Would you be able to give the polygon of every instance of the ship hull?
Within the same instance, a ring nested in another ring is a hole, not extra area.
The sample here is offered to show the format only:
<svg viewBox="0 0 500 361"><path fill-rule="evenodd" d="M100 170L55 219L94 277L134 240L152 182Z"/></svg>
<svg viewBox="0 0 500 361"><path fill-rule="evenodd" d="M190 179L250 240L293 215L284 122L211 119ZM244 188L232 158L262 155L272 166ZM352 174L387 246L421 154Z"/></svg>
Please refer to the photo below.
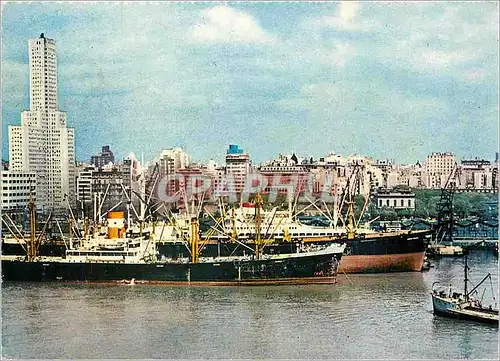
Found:
<svg viewBox="0 0 500 361"><path fill-rule="evenodd" d="M414 253L393 254L381 255L346 255L342 258L339 269L339 272L344 273L377 273L398 272L421 271L424 260L425 252L416 252Z"/></svg>
<svg viewBox="0 0 500 361"><path fill-rule="evenodd" d="M29 262L22 260L14 260L2 259L2 278L6 281L76 281L99 282L113 282L134 279L138 282L173 284L268 284L313 283L334 283L342 253L330 253L326 254L292 256L280 259L247 260L218 261L194 263L148 263L70 262L64 259L58 260Z"/></svg>
<svg viewBox="0 0 500 361"><path fill-rule="evenodd" d="M342 260L340 264L339 271L345 273L376 273L399 272L418 272L422 270L425 256L425 250L431 237L431 232L423 232L397 233L390 235L378 234L374 236L345 241L347 245Z"/></svg>

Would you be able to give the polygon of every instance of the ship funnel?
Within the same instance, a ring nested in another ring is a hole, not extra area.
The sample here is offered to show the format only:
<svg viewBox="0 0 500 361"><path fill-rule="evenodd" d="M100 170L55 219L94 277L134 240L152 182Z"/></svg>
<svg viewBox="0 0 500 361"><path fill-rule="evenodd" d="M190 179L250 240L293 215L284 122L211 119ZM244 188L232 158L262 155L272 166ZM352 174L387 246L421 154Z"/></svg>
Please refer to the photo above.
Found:
<svg viewBox="0 0 500 361"><path fill-rule="evenodd" d="M125 229L124 224L125 220L123 211L112 211L108 212L107 221L108 225L107 229L108 231L107 233L108 239L114 239L123 237L125 233Z"/></svg>

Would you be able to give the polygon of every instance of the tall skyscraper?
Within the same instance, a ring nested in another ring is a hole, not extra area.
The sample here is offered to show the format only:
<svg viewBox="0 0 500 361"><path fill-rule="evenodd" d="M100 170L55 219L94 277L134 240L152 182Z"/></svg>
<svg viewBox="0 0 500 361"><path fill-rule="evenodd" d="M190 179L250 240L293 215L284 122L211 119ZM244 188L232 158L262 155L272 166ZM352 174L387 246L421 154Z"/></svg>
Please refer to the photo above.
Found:
<svg viewBox="0 0 500 361"><path fill-rule="evenodd" d="M75 165L74 142L74 129L67 127L67 120L66 113L59 110L58 105L57 59L55 40L45 37L43 32L38 39L32 39L28 40L29 52L30 82L30 109L21 112L21 126L9 126L9 143L10 171L32 172L36 174L37 198L37 204L46 207L65 207L67 198L72 204L74 195L74 169Z"/></svg>
<svg viewBox="0 0 500 361"><path fill-rule="evenodd" d="M232 176L234 180L234 185L237 196L239 197L244 190L246 178L250 171L250 158L249 154L245 152L237 145L231 144L226 152L226 174Z"/></svg>

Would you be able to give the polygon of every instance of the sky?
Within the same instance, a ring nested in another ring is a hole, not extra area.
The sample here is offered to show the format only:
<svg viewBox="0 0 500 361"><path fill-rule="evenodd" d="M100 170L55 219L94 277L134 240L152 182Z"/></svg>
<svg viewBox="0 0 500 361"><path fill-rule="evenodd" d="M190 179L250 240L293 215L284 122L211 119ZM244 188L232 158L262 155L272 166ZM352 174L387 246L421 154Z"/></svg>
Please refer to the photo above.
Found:
<svg viewBox="0 0 500 361"><path fill-rule="evenodd" d="M132 152L148 161L165 149L180 146L196 161L223 161L228 144L237 144L249 153L254 164L273 158L280 153L318 158L332 152L344 155L363 154L379 159L389 158L406 164L424 160L429 153L451 151L459 158L478 157L493 160L498 147L499 100L498 95L499 41L499 2L389 2L348 1L307 3L291 2L107 2L66 2L2 3L2 140L3 158L8 159L8 125L20 125L20 112L29 108L28 39L36 38L42 33L56 40L58 56L59 108L67 113L69 127L75 128L77 161L87 161L105 145L109 145L119 160Z"/></svg>

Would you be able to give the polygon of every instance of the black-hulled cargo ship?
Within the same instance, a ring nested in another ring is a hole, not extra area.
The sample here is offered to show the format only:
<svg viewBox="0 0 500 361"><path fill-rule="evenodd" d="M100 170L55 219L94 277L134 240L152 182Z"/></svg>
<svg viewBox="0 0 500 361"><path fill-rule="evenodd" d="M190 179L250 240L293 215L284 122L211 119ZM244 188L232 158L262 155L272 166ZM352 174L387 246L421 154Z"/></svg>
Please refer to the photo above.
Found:
<svg viewBox="0 0 500 361"><path fill-rule="evenodd" d="M254 256L240 257L201 258L195 262L186 259L168 260L157 262L147 262L134 259L136 253L124 251L131 256L123 256L121 251L70 251L66 258L47 258L30 261L11 258L2 258L2 279L8 281L88 281L101 282L131 279L152 283L198 283L221 284L276 284L299 283L334 283L339 263L345 246L335 244L319 250L293 254L273 255L262 255L258 260Z"/></svg>
<svg viewBox="0 0 500 361"><path fill-rule="evenodd" d="M247 256L209 257L202 257L203 246L199 241L199 224L196 218L191 219L190 230L191 235L189 244L183 244L190 252L189 258L167 258L157 259L156 242L148 237L142 236L132 239L118 237L123 227L123 212L108 212L108 236L104 239L84 235L86 242L78 248L66 250L65 257L46 257L38 255L39 241L41 237L35 237L34 221L31 225L30 239L24 242L27 247L26 257L7 256L2 254L2 280L7 281L69 281L118 282L122 280L133 279L138 282L177 284L187 283L222 284L278 284L301 283L334 283L345 245L336 243L309 251L275 255L262 254L263 242L256 242L255 252ZM109 250L109 244L122 246ZM99 246L104 242L106 247Z"/></svg>

